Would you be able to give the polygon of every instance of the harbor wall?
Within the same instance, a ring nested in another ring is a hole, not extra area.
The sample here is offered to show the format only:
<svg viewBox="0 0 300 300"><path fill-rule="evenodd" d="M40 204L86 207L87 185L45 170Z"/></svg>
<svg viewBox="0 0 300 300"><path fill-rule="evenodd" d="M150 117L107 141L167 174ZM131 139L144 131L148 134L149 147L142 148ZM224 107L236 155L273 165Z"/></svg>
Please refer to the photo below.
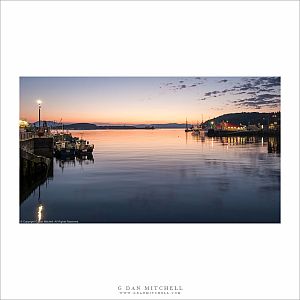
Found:
<svg viewBox="0 0 300 300"><path fill-rule="evenodd" d="M53 157L53 138L47 137L49 138L44 137L42 138L34 138L34 154L44 156L49 158Z"/></svg>
<svg viewBox="0 0 300 300"><path fill-rule="evenodd" d="M34 179L52 172L53 173L53 137L34 137L24 140L20 140L20 155L19 153L20 161L20 176Z"/></svg>
<svg viewBox="0 0 300 300"><path fill-rule="evenodd" d="M43 156L50 158L53 156L53 138L51 137L43 137L39 138L37 137L36 137L20 141L20 149L22 149L33 154Z"/></svg>

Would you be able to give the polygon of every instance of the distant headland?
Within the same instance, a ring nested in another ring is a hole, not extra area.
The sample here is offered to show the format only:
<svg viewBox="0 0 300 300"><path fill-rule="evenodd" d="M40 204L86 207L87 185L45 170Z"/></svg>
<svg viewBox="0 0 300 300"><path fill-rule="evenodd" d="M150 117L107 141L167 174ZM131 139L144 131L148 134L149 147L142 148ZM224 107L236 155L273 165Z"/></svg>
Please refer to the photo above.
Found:
<svg viewBox="0 0 300 300"><path fill-rule="evenodd" d="M183 128L192 126L194 124L186 123L164 123L166 124L158 123L145 124L129 125L98 125L91 123L80 123L64 124L51 121L46 121L48 125L53 129L61 129L62 127L67 130L108 130L114 129L119 130L144 129ZM208 124L212 122L215 124L219 124L224 121L236 124L244 124L242 125L257 124L268 125L271 119L275 112L270 113L248 112L243 112L241 113L231 113L222 115L205 121L203 124ZM38 126L38 122L35 122L31 125ZM280 112L276 112L277 115L280 119Z"/></svg>

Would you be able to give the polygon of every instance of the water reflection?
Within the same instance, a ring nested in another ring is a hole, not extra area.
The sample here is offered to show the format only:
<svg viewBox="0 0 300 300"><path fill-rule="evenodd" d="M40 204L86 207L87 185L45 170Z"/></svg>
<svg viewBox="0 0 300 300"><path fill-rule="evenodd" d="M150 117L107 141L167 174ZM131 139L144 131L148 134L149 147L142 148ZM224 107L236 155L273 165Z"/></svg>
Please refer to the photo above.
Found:
<svg viewBox="0 0 300 300"><path fill-rule="evenodd" d="M220 137L220 140L223 145L243 145L251 143L256 143L260 140L259 139L258 137L243 137L235 136L233 137Z"/></svg>
<svg viewBox="0 0 300 300"><path fill-rule="evenodd" d="M197 142L205 142L205 138L206 138L204 131L195 131L197 132L192 132L191 135L193 140L195 140Z"/></svg>
<svg viewBox="0 0 300 300"><path fill-rule="evenodd" d="M77 155L76 160L79 164L80 165L86 164L84 165L93 164L94 162L94 158L92 154L87 154L89 155L82 156L78 156Z"/></svg>
<svg viewBox="0 0 300 300"><path fill-rule="evenodd" d="M205 141L209 141L211 145L212 149L214 147L214 143L216 142L220 142L223 146L226 146L226 149L229 149L229 146L243 145L252 144L256 147L264 147L267 142L267 152L269 153L273 153L280 154L280 137L259 137L255 136L251 137L245 136L220 137L208 137L203 133L198 133L196 134L191 134L192 139L196 141L196 142L200 142L204 143ZM188 133L186 133L186 145L188 142Z"/></svg>
<svg viewBox="0 0 300 300"><path fill-rule="evenodd" d="M47 186L48 182L53 180L53 159L51 159L50 162L49 167L46 174L41 174L37 173L32 176L20 176L20 203L21 203L29 197L33 193L35 193L35 190L40 187L40 186L45 184Z"/></svg>
<svg viewBox="0 0 300 300"><path fill-rule="evenodd" d="M37 210L37 222L40 223L43 221L44 213L44 207L41 200L41 193L40 189L41 185L39 185L38 190L38 198L37 203L38 201Z"/></svg>
<svg viewBox="0 0 300 300"><path fill-rule="evenodd" d="M280 138L273 137L269 137L268 142L268 153L278 153L276 154L280 153Z"/></svg>
<svg viewBox="0 0 300 300"><path fill-rule="evenodd" d="M93 154L86 154L88 155L73 156L65 157L64 159L58 158L56 158L56 164L58 164L62 171L63 173L63 171L66 166L69 167L76 167L77 164L81 166L84 165L92 164L94 163L94 159Z"/></svg>
<svg viewBox="0 0 300 300"><path fill-rule="evenodd" d="M275 137L270 138L266 137L210 137L200 134L194 136L181 130L86 131L85 136L95 144L94 156L74 157L54 160L54 177L50 185L41 184L39 197L33 193L20 206L20 219L43 223L58 220L71 220L86 223L119 223L125 222L142 223L167 222L171 223L184 222L206 223L249 222L280 222L280 154L280 140Z"/></svg>

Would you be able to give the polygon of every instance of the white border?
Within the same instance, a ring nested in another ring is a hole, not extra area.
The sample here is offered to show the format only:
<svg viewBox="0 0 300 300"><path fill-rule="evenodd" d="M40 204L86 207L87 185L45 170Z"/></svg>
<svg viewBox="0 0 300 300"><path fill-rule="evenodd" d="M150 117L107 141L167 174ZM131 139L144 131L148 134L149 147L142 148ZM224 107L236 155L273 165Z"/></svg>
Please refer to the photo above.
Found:
<svg viewBox="0 0 300 300"><path fill-rule="evenodd" d="M180 299L298 299L299 295L299 157L299 2L274 1L260 2L175 2L39 2L15 1L1 3L1 166L1 255L2 299L117 299L116 287L120 284L175 284L184 286L184 293ZM102 76L282 76L282 223L265 225L259 224L229 225L220 224L178 225L172 224L116 225L66 225L44 226L18 224L18 189L17 185L18 151L17 131L19 94L19 76Z"/></svg>

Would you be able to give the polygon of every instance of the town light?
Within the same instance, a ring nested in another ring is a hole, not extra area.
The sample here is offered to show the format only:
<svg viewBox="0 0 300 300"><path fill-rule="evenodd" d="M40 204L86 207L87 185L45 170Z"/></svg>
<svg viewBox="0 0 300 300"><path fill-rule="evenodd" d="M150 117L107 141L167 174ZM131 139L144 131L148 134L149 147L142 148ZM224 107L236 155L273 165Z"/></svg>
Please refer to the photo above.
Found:
<svg viewBox="0 0 300 300"><path fill-rule="evenodd" d="M40 107L42 103L42 100L38 99L37 102L37 103Z"/></svg>
<svg viewBox="0 0 300 300"><path fill-rule="evenodd" d="M29 126L28 122L25 120L19 120L19 127L21 128L25 128Z"/></svg>

